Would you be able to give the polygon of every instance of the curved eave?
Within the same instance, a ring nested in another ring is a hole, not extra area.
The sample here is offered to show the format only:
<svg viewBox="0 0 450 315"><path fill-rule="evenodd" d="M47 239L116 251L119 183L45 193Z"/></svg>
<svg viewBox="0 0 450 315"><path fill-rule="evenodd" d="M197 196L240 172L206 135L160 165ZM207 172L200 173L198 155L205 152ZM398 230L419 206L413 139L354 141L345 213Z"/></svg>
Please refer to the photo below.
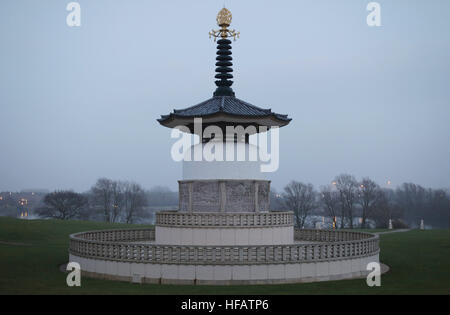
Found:
<svg viewBox="0 0 450 315"><path fill-rule="evenodd" d="M156 120L162 125L169 128L176 128L179 126L184 126L188 127L193 125L194 121L194 118L202 118L202 124L204 125L218 123L230 123L230 125L249 125L273 127L275 126L280 127L288 125L292 118L287 118L287 115L283 115L272 113L270 115L258 116L253 115L249 116L241 115L236 115L220 112L208 115L198 116L191 116L179 115L172 113L168 115L161 116L161 118Z"/></svg>

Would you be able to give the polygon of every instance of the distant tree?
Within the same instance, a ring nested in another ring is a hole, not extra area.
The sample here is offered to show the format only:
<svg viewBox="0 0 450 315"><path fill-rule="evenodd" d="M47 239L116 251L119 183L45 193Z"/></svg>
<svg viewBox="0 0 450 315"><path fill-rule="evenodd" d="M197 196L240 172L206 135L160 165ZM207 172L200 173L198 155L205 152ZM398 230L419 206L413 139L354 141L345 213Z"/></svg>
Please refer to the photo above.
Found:
<svg viewBox="0 0 450 315"><path fill-rule="evenodd" d="M85 207L82 208L79 212L77 216L77 219L87 221L98 221L96 214L95 209L91 207L91 200L92 196L89 192L85 192L81 194L85 197L86 203Z"/></svg>
<svg viewBox="0 0 450 315"><path fill-rule="evenodd" d="M124 210L125 202L125 185L123 182L119 181L111 181L110 183L111 195L111 207L110 218L111 222L117 222L119 219L121 215Z"/></svg>
<svg viewBox="0 0 450 315"><path fill-rule="evenodd" d="M284 188L283 198L287 208L294 212L297 228L303 228L305 224L306 219L312 210L313 210L317 207L316 198L316 193L314 189L312 184L305 184L300 182L292 181Z"/></svg>
<svg viewBox="0 0 450 315"><path fill-rule="evenodd" d="M412 183L403 183L396 191L396 204L404 210L405 219L412 224L417 226L422 218L423 220L425 215L429 204L429 192L423 187L419 185Z"/></svg>
<svg viewBox="0 0 450 315"><path fill-rule="evenodd" d="M320 190L320 201L325 213L328 216L333 220L334 218L338 216L338 212L340 208L340 199L339 192L332 187L326 186L322 186Z"/></svg>
<svg viewBox="0 0 450 315"><path fill-rule="evenodd" d="M362 219L361 224L361 228L365 228L367 219L371 212L374 208L381 197L382 192L378 184L368 178L363 178L361 182L359 183L357 203L361 206L361 215Z"/></svg>
<svg viewBox="0 0 450 315"><path fill-rule="evenodd" d="M96 183L91 189L93 203L100 206L102 210L104 218L104 221L108 222L112 222L113 216L112 212L113 200L113 181L109 179L105 178L99 178Z"/></svg>
<svg viewBox="0 0 450 315"><path fill-rule="evenodd" d="M430 190L429 195L429 204L427 212L424 216L424 220L426 220L434 226L442 228L450 228L450 200L448 195L445 190L441 189L437 189L435 190Z"/></svg>
<svg viewBox="0 0 450 315"><path fill-rule="evenodd" d="M93 208L100 208L103 214L103 217L106 222L119 222L132 223L139 219L147 218L150 214L145 212L145 208L148 204L148 199L146 194L142 187L138 183L123 181L117 181L104 178L100 178L91 189L90 194Z"/></svg>
<svg viewBox="0 0 450 315"><path fill-rule="evenodd" d="M56 191L46 195L43 200L44 206L37 209L36 212L41 217L51 218L65 220L76 218L79 214L81 210L85 207L87 203L87 199L83 195L76 193L72 191Z"/></svg>
<svg viewBox="0 0 450 315"><path fill-rule="evenodd" d="M403 211L405 220L412 226L418 226L423 218L426 225L444 228L450 227L450 200L446 191L442 189L427 189L419 185L411 183L404 183L395 191L396 197L396 203Z"/></svg>
<svg viewBox="0 0 450 315"><path fill-rule="evenodd" d="M388 226L389 219L392 219L392 213L393 207L392 203L389 202L388 195L384 192L380 194L380 195L375 206L373 207L372 211L368 214L370 219L374 221L377 228L387 228Z"/></svg>
<svg viewBox="0 0 450 315"><path fill-rule="evenodd" d="M144 207L147 205L147 201L146 196L144 191L140 185L132 182L127 182L123 184L124 186L124 192L123 190L124 196L123 198L124 202L124 211L125 209L124 218L125 222L129 224L135 222L135 220L143 216Z"/></svg>
<svg viewBox="0 0 450 315"><path fill-rule="evenodd" d="M341 208L341 228L344 228L344 218L347 216L349 222L350 228L353 228L353 216L356 200L357 199L358 183L354 177L350 175L346 174L341 174L335 178L334 183L336 187L339 192Z"/></svg>

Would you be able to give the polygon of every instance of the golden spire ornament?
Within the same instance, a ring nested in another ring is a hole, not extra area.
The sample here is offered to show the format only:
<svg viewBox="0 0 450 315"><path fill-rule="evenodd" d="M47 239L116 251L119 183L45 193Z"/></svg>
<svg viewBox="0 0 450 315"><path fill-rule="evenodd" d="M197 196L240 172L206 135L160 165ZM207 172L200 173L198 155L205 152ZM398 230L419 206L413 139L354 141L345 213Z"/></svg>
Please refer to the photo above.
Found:
<svg viewBox="0 0 450 315"><path fill-rule="evenodd" d="M213 30L209 33L209 37L214 37L214 42L219 37L225 39L231 37L236 41L236 37L239 38L240 32L236 32L234 29L230 30L227 28L230 26L232 19L232 15L230 11L224 7L224 8L220 10L216 18L218 26L222 28L218 30Z"/></svg>

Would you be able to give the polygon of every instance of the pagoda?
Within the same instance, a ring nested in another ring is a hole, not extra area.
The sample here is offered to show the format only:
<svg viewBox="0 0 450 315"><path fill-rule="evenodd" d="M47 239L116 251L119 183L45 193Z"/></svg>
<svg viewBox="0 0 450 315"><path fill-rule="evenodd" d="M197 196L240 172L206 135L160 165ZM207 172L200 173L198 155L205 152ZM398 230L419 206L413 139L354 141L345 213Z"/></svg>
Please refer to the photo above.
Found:
<svg viewBox="0 0 450 315"><path fill-rule="evenodd" d="M216 17L220 29L211 31L210 36L217 40L216 84L217 88L211 98L197 105L175 111L158 119L161 125L183 131L186 135L197 134L200 138L197 144L190 146L184 154L182 178L179 182L179 209L175 211L158 211L154 228L117 229L81 232L70 235L69 261L78 263L84 276L141 283L182 284L261 284L307 282L367 277L368 263L379 263L379 236L361 232L347 231L294 229L293 211L270 211L269 199L270 184L261 168L266 160L259 155L262 145L254 143L249 135L258 136L272 127L272 134L275 129L289 124L291 118L250 104L237 98L232 88L232 76L231 38L239 37L239 33L229 29L232 17L230 11L224 7ZM223 152L226 158L196 159L196 152L203 154L214 147L214 153ZM239 152L244 152L244 158L239 158ZM235 132L239 128L245 132Z"/></svg>

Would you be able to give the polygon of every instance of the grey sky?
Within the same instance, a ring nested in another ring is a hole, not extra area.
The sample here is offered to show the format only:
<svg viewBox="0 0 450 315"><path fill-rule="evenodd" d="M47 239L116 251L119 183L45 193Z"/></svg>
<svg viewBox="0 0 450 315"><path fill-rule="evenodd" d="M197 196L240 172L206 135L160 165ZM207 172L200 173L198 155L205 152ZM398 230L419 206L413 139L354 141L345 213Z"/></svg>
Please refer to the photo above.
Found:
<svg viewBox="0 0 450 315"><path fill-rule="evenodd" d="M215 16L223 5L223 0L152 0L79 0L82 12L80 29L66 26L66 6L69 0L38 1L2 0L0 4L0 136L0 191L35 188L87 190L100 177L134 180L149 188L155 185L164 185L176 189L182 166L170 159L170 130L159 125L155 119L177 108L190 106L209 98L214 90L214 68L215 46L207 34L215 26ZM366 23L368 0L284 1L227 0L226 4L233 14L232 26L241 32L241 38L233 44L236 96L253 104L289 114L293 119L289 126L281 129L281 158L279 171L269 176L275 188L280 189L290 180L294 179L319 185L329 183L334 176L347 171L357 177L369 176L381 184L390 179L394 185L409 181L432 187L450 187L450 84L450 18L450 0L411 0L381 1L381 28L369 28Z"/></svg>

